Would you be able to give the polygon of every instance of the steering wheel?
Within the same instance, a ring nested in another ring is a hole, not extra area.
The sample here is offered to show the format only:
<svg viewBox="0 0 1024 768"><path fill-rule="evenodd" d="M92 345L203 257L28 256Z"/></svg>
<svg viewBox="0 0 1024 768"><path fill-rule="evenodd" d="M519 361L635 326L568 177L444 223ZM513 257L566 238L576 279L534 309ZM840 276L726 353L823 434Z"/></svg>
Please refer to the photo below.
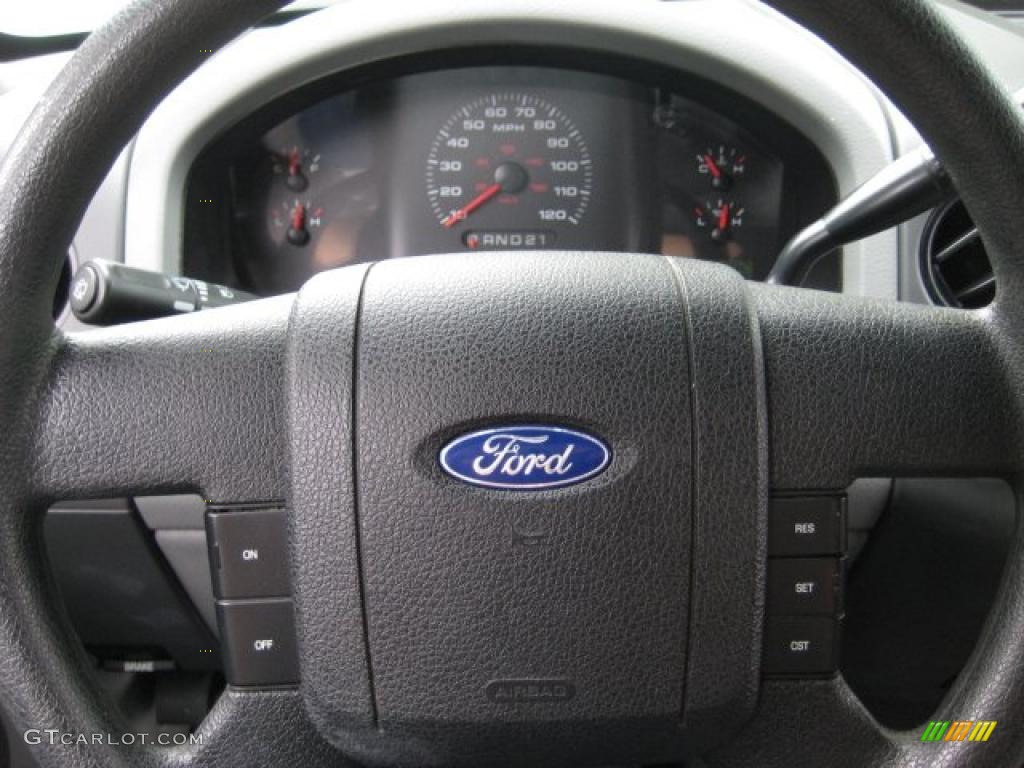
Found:
<svg viewBox="0 0 1024 768"><path fill-rule="evenodd" d="M893 96L945 163L982 233L998 279L998 300L984 313L923 307L746 283L725 267L638 254L532 253L436 256L353 267L316 276L297 294L210 312L72 335L54 329L49 309L63 258L80 217L110 164L149 112L204 56L276 7L281 0L153 0L132 6L86 40L38 105L0 168L0 489L0 691L16 725L87 736L40 746L34 755L45 766L152 765L572 765L664 762L701 755L709 765L1020 765L1024 738L1024 537L1016 534L1001 590L975 652L947 696L937 719L999 721L989 741L936 745L878 726L839 676L815 680L761 680L768 492L838 491L860 474L1019 476L1024 398L1024 216L1024 129L1018 109L924 0L778 0L772 4L832 43ZM203 744L177 748L116 744L90 735L123 732L124 725L90 682L86 659L54 601L39 536L42 513L55 499L198 490L219 503L286 500L301 675L299 687L227 690L198 732ZM443 474L436 462L440 448L470 430L525 420L574 425L605 440L613 455L607 470L586 483L528 493L469 487ZM546 525L551 545L524 552L509 544L509 524ZM496 700L494 680L555 692L544 702Z"/></svg>

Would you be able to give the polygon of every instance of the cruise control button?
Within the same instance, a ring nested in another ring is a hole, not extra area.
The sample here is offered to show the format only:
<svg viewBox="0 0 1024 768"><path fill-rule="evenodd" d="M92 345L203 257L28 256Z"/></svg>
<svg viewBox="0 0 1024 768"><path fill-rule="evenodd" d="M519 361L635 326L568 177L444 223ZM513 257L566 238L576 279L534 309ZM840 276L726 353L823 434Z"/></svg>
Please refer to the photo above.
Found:
<svg viewBox="0 0 1024 768"><path fill-rule="evenodd" d="M764 674L771 676L816 676L832 674L837 669L838 655L838 621L830 617L769 617L766 622L763 663Z"/></svg>
<svg viewBox="0 0 1024 768"><path fill-rule="evenodd" d="M838 594L840 590L840 560L833 558L783 558L769 560L767 573L768 583L767 606L769 614L777 615L800 614L834 614L841 608Z"/></svg>
<svg viewBox="0 0 1024 768"><path fill-rule="evenodd" d="M291 593L287 557L287 521L283 509L236 509L208 512L207 526L216 596L222 599L286 596Z"/></svg>
<svg viewBox="0 0 1024 768"><path fill-rule="evenodd" d="M297 683L299 677L292 601L288 599L266 600L222 601L218 603L217 610L225 672L228 682L236 686L267 686Z"/></svg>
<svg viewBox="0 0 1024 768"><path fill-rule="evenodd" d="M770 556L797 556L841 554L845 547L845 512L846 500L844 496L788 496L772 497L769 505L768 552Z"/></svg>

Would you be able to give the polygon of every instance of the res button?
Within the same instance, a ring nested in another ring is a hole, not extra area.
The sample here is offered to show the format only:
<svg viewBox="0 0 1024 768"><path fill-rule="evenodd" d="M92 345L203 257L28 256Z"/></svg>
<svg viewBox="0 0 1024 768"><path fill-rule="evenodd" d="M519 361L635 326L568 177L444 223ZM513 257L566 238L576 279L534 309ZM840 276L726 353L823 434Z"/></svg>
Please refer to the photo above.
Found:
<svg viewBox="0 0 1024 768"><path fill-rule="evenodd" d="M768 551L769 556L801 556L841 554L845 547L845 496L780 496L771 498L769 506Z"/></svg>

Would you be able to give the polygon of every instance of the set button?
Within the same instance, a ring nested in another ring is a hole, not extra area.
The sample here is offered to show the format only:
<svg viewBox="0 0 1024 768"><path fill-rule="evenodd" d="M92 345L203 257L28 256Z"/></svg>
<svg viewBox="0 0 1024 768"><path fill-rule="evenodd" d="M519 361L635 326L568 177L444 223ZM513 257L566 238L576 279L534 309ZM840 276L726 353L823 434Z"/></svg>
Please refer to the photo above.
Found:
<svg viewBox="0 0 1024 768"><path fill-rule="evenodd" d="M838 559L834 558L769 559L767 575L768 583L767 606L770 615L796 615L833 614L841 610L841 577Z"/></svg>

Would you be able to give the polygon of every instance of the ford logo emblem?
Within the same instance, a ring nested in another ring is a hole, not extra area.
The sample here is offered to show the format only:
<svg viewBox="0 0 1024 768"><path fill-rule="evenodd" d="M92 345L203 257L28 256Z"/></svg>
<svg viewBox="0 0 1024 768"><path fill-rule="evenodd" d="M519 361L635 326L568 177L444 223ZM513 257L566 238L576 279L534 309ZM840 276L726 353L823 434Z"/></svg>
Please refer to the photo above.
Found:
<svg viewBox="0 0 1024 768"><path fill-rule="evenodd" d="M446 473L463 482L483 487L511 490L536 490L563 487L582 482L597 475L607 467L611 458L611 451L600 439L582 432L566 428L542 425L510 425L467 433L447 444L440 453L440 464Z"/></svg>

